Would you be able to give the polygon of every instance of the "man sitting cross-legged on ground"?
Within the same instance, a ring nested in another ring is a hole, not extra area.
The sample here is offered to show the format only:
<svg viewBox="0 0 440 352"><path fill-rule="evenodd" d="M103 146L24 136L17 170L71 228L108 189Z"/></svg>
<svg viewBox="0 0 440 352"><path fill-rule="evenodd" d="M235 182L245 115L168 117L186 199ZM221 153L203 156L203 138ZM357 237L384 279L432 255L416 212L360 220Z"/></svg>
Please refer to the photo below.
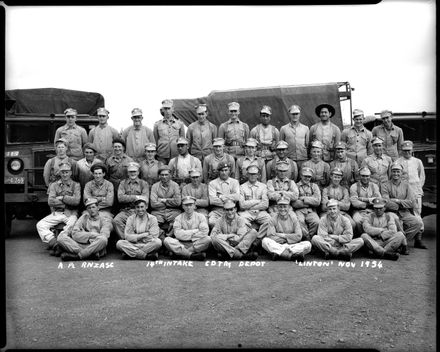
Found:
<svg viewBox="0 0 440 352"><path fill-rule="evenodd" d="M143 260L154 260L158 259L158 255L157 251L161 248L162 242L159 238L159 229L158 222L156 217L147 213L147 200L142 196L138 196L138 198L135 202L135 214L128 217L124 233L125 239L119 240L116 244L117 249L123 252L122 259L128 259L133 258Z"/></svg>
<svg viewBox="0 0 440 352"><path fill-rule="evenodd" d="M58 243L61 249L65 251L61 256L62 261L73 261L84 260L88 258L98 259L106 255L106 248L112 227L111 219L99 213L98 200L94 198L85 199L86 212L76 221L71 234L71 238L67 233L61 233L58 239Z"/></svg>
<svg viewBox="0 0 440 352"><path fill-rule="evenodd" d="M164 240L164 244L166 248L179 257L195 260L203 260L207 257L205 252L209 247L211 243L211 239L209 236L209 229L206 217L202 214L195 212L196 202L196 198L189 196L183 197L182 204L185 213L178 215L174 221L174 234L175 238L167 237Z"/></svg>

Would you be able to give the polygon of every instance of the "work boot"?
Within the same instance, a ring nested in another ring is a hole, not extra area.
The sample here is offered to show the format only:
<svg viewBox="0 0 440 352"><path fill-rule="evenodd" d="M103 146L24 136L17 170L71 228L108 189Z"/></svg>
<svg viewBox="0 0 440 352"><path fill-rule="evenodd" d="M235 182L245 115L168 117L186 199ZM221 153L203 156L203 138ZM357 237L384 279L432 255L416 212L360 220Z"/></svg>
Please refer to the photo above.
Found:
<svg viewBox="0 0 440 352"><path fill-rule="evenodd" d="M323 258L324 260L328 260L332 258L331 254L328 252L324 252Z"/></svg>
<svg viewBox="0 0 440 352"><path fill-rule="evenodd" d="M346 249L342 249L338 251L338 255L340 258L341 259L346 261L350 261L352 257L352 253L351 253Z"/></svg>
<svg viewBox="0 0 440 352"><path fill-rule="evenodd" d="M78 254L69 253L65 252L66 253L62 253L61 256L62 261L78 261L82 259L78 256Z"/></svg>
<svg viewBox="0 0 440 352"><path fill-rule="evenodd" d="M57 241L55 237L53 237L48 243L47 248L48 250L53 249L54 249L54 248L57 243Z"/></svg>
<svg viewBox="0 0 440 352"><path fill-rule="evenodd" d="M217 256L218 260L226 260L226 258L223 253L219 252L217 252Z"/></svg>
<svg viewBox="0 0 440 352"><path fill-rule="evenodd" d="M258 253L256 252L249 252L245 254L244 254L242 258L242 259L246 260L250 260L252 261L257 259L258 255Z"/></svg>
<svg viewBox="0 0 440 352"><path fill-rule="evenodd" d="M416 239L414 243L414 248L425 249L429 248L419 239Z"/></svg>
<svg viewBox="0 0 440 352"><path fill-rule="evenodd" d="M191 254L189 259L197 261L202 261L206 259L206 254L204 252L200 252L198 253L193 253Z"/></svg>
<svg viewBox="0 0 440 352"><path fill-rule="evenodd" d="M127 260L131 259L131 257L125 253L123 251L121 258L121 260Z"/></svg>
<svg viewBox="0 0 440 352"><path fill-rule="evenodd" d="M50 255L53 256L60 257L63 252L63 251L59 245L57 244L59 243L55 243L55 244L49 252Z"/></svg>
<svg viewBox="0 0 440 352"><path fill-rule="evenodd" d="M271 259L272 261L276 261L279 260L280 256L278 254L274 253L271 254Z"/></svg>
<svg viewBox="0 0 440 352"><path fill-rule="evenodd" d="M158 253L156 252L148 254L147 254L145 258L145 260L149 260L154 261L158 260Z"/></svg>
<svg viewBox="0 0 440 352"><path fill-rule="evenodd" d="M395 252L385 252L383 256L384 259L392 260L395 261L399 259L399 254Z"/></svg>
<svg viewBox="0 0 440 352"><path fill-rule="evenodd" d="M400 254L405 255L409 255L409 250L407 246L408 245L402 245L400 248Z"/></svg>
<svg viewBox="0 0 440 352"><path fill-rule="evenodd" d="M305 258L303 253L299 253L301 254L292 255L290 259L291 261L304 262Z"/></svg>

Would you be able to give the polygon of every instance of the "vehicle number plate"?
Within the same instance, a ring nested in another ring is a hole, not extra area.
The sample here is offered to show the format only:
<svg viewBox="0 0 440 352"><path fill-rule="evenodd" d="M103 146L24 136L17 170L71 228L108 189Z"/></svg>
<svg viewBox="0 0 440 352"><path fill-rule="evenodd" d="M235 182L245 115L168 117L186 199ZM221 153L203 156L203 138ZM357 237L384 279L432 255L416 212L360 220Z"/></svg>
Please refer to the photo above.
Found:
<svg viewBox="0 0 440 352"><path fill-rule="evenodd" d="M5 153L5 157L15 157L19 156L19 151L6 151Z"/></svg>
<svg viewBox="0 0 440 352"><path fill-rule="evenodd" d="M6 177L4 183L7 184L24 184L24 177Z"/></svg>

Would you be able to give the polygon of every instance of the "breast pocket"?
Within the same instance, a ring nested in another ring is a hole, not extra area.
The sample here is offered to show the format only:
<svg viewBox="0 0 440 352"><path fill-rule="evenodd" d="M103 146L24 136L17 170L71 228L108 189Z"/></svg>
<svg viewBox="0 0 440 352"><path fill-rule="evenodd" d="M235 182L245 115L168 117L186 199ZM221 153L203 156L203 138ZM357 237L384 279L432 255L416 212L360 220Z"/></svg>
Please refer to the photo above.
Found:
<svg viewBox="0 0 440 352"><path fill-rule="evenodd" d="M395 144L396 144L398 139L398 135L397 132L393 131L390 134L391 140L392 138L392 143Z"/></svg>

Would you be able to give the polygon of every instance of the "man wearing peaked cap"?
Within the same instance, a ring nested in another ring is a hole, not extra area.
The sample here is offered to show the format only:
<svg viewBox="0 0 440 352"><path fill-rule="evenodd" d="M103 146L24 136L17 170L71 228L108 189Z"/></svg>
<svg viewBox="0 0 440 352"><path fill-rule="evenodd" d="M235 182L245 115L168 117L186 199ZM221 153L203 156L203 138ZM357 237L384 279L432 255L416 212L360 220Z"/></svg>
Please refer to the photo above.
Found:
<svg viewBox="0 0 440 352"><path fill-rule="evenodd" d="M68 143L67 156L71 157L76 161L83 157L83 145L88 142L87 132L84 128L76 124L77 114L77 110L69 108L64 111L66 118L66 124L58 128L55 133L54 137L54 141L56 141L60 138L64 138Z"/></svg>
<svg viewBox="0 0 440 352"><path fill-rule="evenodd" d="M217 135L217 126L207 120L208 114L207 106L204 104L200 104L196 106L197 120L189 125L186 133L186 137L189 143L189 153L195 157L199 158L202 163L203 163L205 157L212 153L213 149L213 140Z"/></svg>
<svg viewBox="0 0 440 352"><path fill-rule="evenodd" d="M113 225L119 239L124 239L124 231L128 217L134 214L136 202L140 199L145 199L147 208L149 204L149 184L144 180L139 177L140 164L134 162L130 162L127 167L127 172L128 176L120 182L117 192L117 198L119 205L120 211L113 219Z"/></svg>
<svg viewBox="0 0 440 352"><path fill-rule="evenodd" d="M366 157L362 162L361 167L367 167L371 172L371 181L375 183L379 186L379 190L381 190L381 185L388 181L390 173L390 167L392 163L391 158L387 155L383 155L383 142L381 138L375 137L372 141L373 150L373 154Z"/></svg>
<svg viewBox="0 0 440 352"><path fill-rule="evenodd" d="M228 110L229 120L221 124L218 131L218 136L225 139L226 152L232 156L233 156L236 160L238 156L244 155L244 151L243 147L245 142L250 135L249 126L245 123L239 120L240 109L240 105L236 102L232 102L228 104Z"/></svg>
<svg viewBox="0 0 440 352"><path fill-rule="evenodd" d="M322 159L326 162L331 162L334 158L334 149L336 144L339 143L341 136L341 132L338 126L337 126L330 121L330 118L334 116L335 112L334 107L328 104L321 104L315 108L316 115L320 117L320 121L310 127L310 141L318 140L322 142L323 146L323 152Z"/></svg>
<svg viewBox="0 0 440 352"><path fill-rule="evenodd" d="M60 179L60 170L59 168L62 163L69 163L72 167L72 179L77 180L78 176L77 161L67 155L68 145L68 141L64 138L59 138L55 140L55 149L56 155L48 160L45 164L43 174L44 181L47 187L53 182Z"/></svg>
<svg viewBox="0 0 440 352"><path fill-rule="evenodd" d="M245 155L237 158L236 165L236 172L235 176L241 185L242 184L247 181L247 167L250 165L254 165L259 168L260 172L258 179L261 182L266 183L266 173L265 162L262 158L257 156L256 153L258 142L253 138L248 138L245 145Z"/></svg>
<svg viewBox="0 0 440 352"><path fill-rule="evenodd" d="M385 209L386 201L380 198L374 198L372 202L374 211L364 218L363 227L364 232L361 236L365 244L375 257L383 258L384 259L397 260L399 256L398 250L405 244L405 237L403 233L397 230L394 218L385 213Z"/></svg>
<svg viewBox="0 0 440 352"><path fill-rule="evenodd" d="M202 179L200 171L197 169L192 169L189 173L190 178L192 182L183 186L182 191L182 197L187 197L189 196L195 199L196 212L201 214L205 216L208 222L208 209L209 205L208 194L208 186L204 183L202 183Z"/></svg>
<svg viewBox="0 0 440 352"><path fill-rule="evenodd" d="M174 181L180 185L191 183L189 172L192 169L196 169L202 172L202 165L200 159L197 158L189 154L188 149L188 143L187 139L183 137L179 137L177 140L177 147L179 155L175 157L170 160L169 165L173 181Z"/></svg>
<svg viewBox="0 0 440 352"><path fill-rule="evenodd" d="M114 201L114 188L113 184L109 181L104 178L107 173L107 167L102 163L97 163L92 166L91 169L93 176L93 180L87 182L84 188L83 195L83 199L94 198L98 200L98 206L100 214L109 218L113 218L112 208Z"/></svg>
<svg viewBox="0 0 440 352"><path fill-rule="evenodd" d="M58 237L59 246L66 252L60 255L63 261L71 261L84 260L88 258L98 259L106 255L106 249L112 228L111 220L106 217L102 217L99 213L98 202L97 198L89 198L84 201L87 210L82 215L75 223L70 236L67 234L63 234Z"/></svg>
<svg viewBox="0 0 440 352"><path fill-rule="evenodd" d="M157 159L165 164L168 164L170 160L178 155L177 144L177 138L185 136L184 126L183 122L173 116L174 110L174 104L172 100L168 99L162 101L161 113L162 112L164 118L154 123L153 133L157 146Z"/></svg>
<svg viewBox="0 0 440 352"><path fill-rule="evenodd" d="M346 142L339 142L335 147L335 158L330 164L330 169L337 168L342 171L343 175L342 179L340 184L348 189L352 184L358 180L358 171L359 167L357 163L354 159L347 157L346 146Z"/></svg>
<svg viewBox="0 0 440 352"><path fill-rule="evenodd" d="M271 114L272 116L272 110L270 106L264 105L260 111L260 124L254 127L250 132L251 137L257 140L258 146L257 155L263 158L266 162L273 159L275 149L276 145L279 140L279 130L274 126L270 124Z"/></svg>
<svg viewBox="0 0 440 352"><path fill-rule="evenodd" d="M390 156L394 162L399 156L404 139L403 130L399 127L393 124L392 119L392 112L388 110L385 110L380 113L382 124L373 128L372 133L373 137L380 137L384 141L383 148L384 148L383 153L386 155Z"/></svg>
<svg viewBox="0 0 440 352"><path fill-rule="evenodd" d="M266 167L266 179L273 179L276 175L277 164L280 162L285 162L288 166L288 173L287 177L295 181L298 179L298 170L297 163L291 159L287 157L288 146L287 142L283 141L279 141L276 146L275 153L276 153L275 157L271 160L267 162Z"/></svg>
<svg viewBox="0 0 440 352"><path fill-rule="evenodd" d="M313 172L312 182L317 184L321 191L328 184L329 180L330 167L328 163L322 160L322 154L323 150L321 141L316 140L311 143L311 147L310 152L311 158L302 164L302 168L312 168Z"/></svg>
<svg viewBox="0 0 440 352"><path fill-rule="evenodd" d="M276 172L275 176L267 182L267 186L269 203L269 213L272 215L278 211L278 207L276 205L277 201L282 198L289 199L290 201L294 201L298 199L298 190L297 186L293 180L288 176L292 174L291 173L289 163L285 161L278 161L276 165ZM289 211L292 211L292 207L289 205Z"/></svg>
<svg viewBox="0 0 440 352"><path fill-rule="evenodd" d="M152 130L146 126L142 125L143 116L142 114L142 110L138 108L134 108L131 113L132 125L123 130L121 137L124 141L126 145L126 154L134 160L139 162L143 159L144 155L144 148L145 144L150 143L156 143L156 140Z"/></svg>
<svg viewBox="0 0 440 352"><path fill-rule="evenodd" d="M160 169L164 164L156 159L156 145L153 143L147 143L144 148L145 152L145 157L140 163L140 177L147 182L150 186L159 181L158 173Z"/></svg>
<svg viewBox="0 0 440 352"><path fill-rule="evenodd" d="M97 115L99 123L98 126L92 128L89 133L88 138L89 143L93 144L96 149L96 157L102 160L103 162L111 155L113 147L112 142L120 136L117 130L108 124L109 115L109 111L102 107L97 109Z"/></svg>
<svg viewBox="0 0 440 352"><path fill-rule="evenodd" d="M176 217L173 225L175 238L167 237L164 240L165 247L175 255L181 258L195 260L203 260L207 257L205 252L211 244L211 239L209 236L209 227L205 216L195 211L196 205L196 199L191 196L184 196L182 200L182 205L184 212Z"/></svg>
<svg viewBox="0 0 440 352"><path fill-rule="evenodd" d="M299 122L301 113L301 108L297 105L292 105L288 110L290 119L289 123L281 127L280 132L280 139L288 143L287 157L293 160L297 163L298 168L301 168L303 162L307 160L308 156L309 136L309 127Z"/></svg>
<svg viewBox="0 0 440 352"><path fill-rule="evenodd" d="M213 141L213 152L204 158L203 165L203 181L206 183L218 177L218 171L217 169L219 164L224 163L228 164L230 168L230 176L233 177L235 176L235 161L234 157L226 153L225 152L225 140L222 138L214 138Z"/></svg>

